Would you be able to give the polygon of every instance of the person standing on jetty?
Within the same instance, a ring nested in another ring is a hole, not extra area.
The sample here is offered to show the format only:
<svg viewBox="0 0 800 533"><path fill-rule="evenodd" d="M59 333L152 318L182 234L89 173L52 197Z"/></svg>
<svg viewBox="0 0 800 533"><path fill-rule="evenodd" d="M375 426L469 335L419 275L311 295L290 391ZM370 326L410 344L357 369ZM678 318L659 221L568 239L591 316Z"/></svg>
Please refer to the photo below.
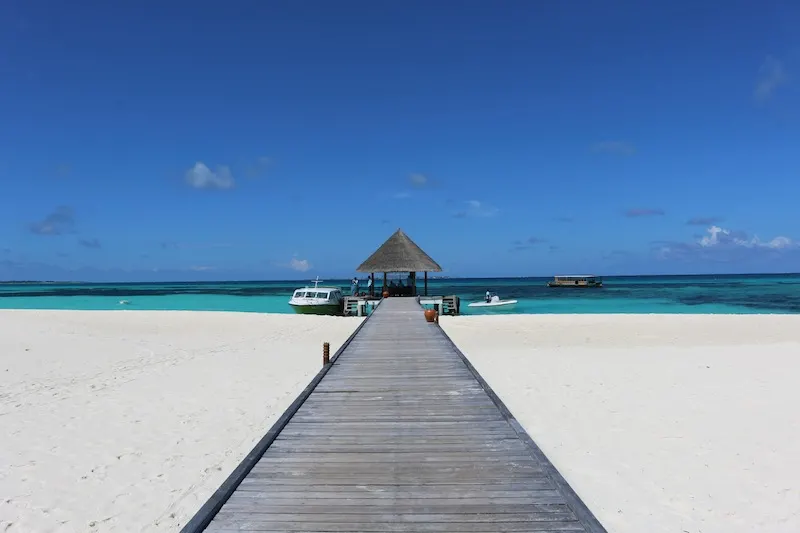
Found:
<svg viewBox="0 0 800 533"><path fill-rule="evenodd" d="M351 285L352 283L351 294L352 296L356 296L358 294L359 282L358 280L355 276L352 280Z"/></svg>

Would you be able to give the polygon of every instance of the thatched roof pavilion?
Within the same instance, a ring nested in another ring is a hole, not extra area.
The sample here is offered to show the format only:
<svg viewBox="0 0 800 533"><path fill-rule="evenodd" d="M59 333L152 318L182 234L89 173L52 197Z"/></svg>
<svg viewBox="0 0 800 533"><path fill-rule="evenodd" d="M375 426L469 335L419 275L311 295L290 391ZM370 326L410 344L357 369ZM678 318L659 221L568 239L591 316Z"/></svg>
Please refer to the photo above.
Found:
<svg viewBox="0 0 800 533"><path fill-rule="evenodd" d="M409 273L409 278L414 282L410 288L411 295L416 295L416 272L424 272L425 278L425 292L427 296L427 272L441 272L442 268L399 228L394 234L389 237L376 251L357 268L358 272L371 273L373 280L373 291L374 289L374 272L384 272L384 289L386 289L386 273L391 272Z"/></svg>

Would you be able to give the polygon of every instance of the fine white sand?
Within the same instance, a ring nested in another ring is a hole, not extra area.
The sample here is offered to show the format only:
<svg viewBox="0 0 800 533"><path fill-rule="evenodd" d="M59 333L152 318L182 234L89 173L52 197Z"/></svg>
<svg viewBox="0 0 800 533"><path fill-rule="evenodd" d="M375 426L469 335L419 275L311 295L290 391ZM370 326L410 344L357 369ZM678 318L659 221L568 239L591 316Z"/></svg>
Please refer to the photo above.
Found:
<svg viewBox="0 0 800 533"><path fill-rule="evenodd" d="M360 319L265 314L124 311L0 311L0 533L178 531L209 497L321 368L322 342L331 342L331 355L359 324Z"/></svg>
<svg viewBox="0 0 800 533"><path fill-rule="evenodd" d="M443 317L440 323L593 512L611 533L798 533L800 525L800 316L552 315Z"/></svg>
<svg viewBox="0 0 800 533"><path fill-rule="evenodd" d="M742 533L746 532L795 533L800 530L800 386L800 316L510 315L478 317L443 317L440 322L611 533ZM334 351L360 322L349 318L223 313L145 312L0 311L0 532L69 532L176 531L189 519L301 391L321 366L321 343L327 340Z"/></svg>

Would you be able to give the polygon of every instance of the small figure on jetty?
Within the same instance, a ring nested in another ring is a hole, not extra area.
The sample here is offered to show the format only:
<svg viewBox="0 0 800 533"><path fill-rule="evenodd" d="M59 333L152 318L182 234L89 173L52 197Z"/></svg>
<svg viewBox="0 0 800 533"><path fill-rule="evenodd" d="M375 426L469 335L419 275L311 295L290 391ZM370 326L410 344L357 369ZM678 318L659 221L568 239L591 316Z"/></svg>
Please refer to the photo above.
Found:
<svg viewBox="0 0 800 533"><path fill-rule="evenodd" d="M352 286L351 291L351 295L355 297L358 293L359 285L359 280L355 277L354 277L351 282Z"/></svg>
<svg viewBox="0 0 800 533"><path fill-rule="evenodd" d="M485 294L485 302L489 303L491 300L491 294L489 290L487 290Z"/></svg>

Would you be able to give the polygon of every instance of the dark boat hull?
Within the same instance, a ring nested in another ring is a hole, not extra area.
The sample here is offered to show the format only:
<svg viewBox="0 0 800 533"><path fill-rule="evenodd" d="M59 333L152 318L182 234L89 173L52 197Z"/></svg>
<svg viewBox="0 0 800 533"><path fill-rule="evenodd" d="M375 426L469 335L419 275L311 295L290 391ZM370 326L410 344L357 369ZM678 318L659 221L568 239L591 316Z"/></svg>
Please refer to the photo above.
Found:
<svg viewBox="0 0 800 533"><path fill-rule="evenodd" d="M561 288L600 288L603 286L602 283L585 284L566 284L562 283L548 282L547 285L548 287Z"/></svg>
<svg viewBox="0 0 800 533"><path fill-rule="evenodd" d="M309 305L295 305L289 304L294 309L295 313L300 314L325 315L337 315L341 314L341 304Z"/></svg>

